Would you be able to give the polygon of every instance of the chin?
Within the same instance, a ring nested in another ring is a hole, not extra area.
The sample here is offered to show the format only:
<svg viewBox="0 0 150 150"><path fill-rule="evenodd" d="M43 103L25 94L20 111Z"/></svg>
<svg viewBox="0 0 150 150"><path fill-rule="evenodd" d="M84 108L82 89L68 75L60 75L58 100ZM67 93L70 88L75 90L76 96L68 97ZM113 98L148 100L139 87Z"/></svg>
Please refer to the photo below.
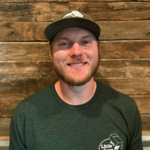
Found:
<svg viewBox="0 0 150 150"><path fill-rule="evenodd" d="M88 74L87 76L81 78L81 76L77 75L73 76L75 77L67 76L62 76L58 75L60 79L66 83L71 86L80 86L85 84L89 81L90 81L93 76L92 74Z"/></svg>

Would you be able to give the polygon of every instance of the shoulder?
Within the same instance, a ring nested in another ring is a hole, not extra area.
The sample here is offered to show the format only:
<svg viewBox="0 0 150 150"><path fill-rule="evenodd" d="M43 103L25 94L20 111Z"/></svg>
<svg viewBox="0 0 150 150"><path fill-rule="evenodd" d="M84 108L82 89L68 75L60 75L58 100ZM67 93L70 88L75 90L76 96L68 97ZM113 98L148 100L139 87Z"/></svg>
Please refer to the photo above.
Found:
<svg viewBox="0 0 150 150"><path fill-rule="evenodd" d="M21 116L26 114L26 115L34 112L35 114L37 110L38 112L41 106L42 109L45 104L46 106L49 101L47 100L51 99L52 95L53 95L52 92L54 88L54 85L50 85L46 87L37 92L30 96L22 100L13 111L13 116L19 116L17 115Z"/></svg>
<svg viewBox="0 0 150 150"><path fill-rule="evenodd" d="M122 120L126 122L130 128L130 131L133 130L135 123L136 122L140 127L141 123L141 119L139 111L137 106L135 100L130 97L127 95L119 92L103 84L99 83L100 89L102 91L98 92L102 95L100 96L102 103L102 107L101 105L102 110L108 114L110 118L115 118L116 122L118 119L118 121Z"/></svg>
<svg viewBox="0 0 150 150"><path fill-rule="evenodd" d="M99 83L97 83L100 88L99 87L101 95L101 96L103 99L103 101L107 102L106 104L113 107L114 108L121 110L121 111L131 113L129 112L136 113L137 109L137 106L135 100L130 97L127 95L118 91L117 91L114 89L103 84L98 82Z"/></svg>

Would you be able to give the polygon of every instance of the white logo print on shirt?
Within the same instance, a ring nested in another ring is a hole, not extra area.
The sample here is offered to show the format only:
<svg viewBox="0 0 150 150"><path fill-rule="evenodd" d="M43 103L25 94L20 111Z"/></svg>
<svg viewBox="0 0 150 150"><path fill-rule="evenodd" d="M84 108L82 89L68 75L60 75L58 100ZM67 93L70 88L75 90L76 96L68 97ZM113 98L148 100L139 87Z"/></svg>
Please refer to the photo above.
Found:
<svg viewBox="0 0 150 150"><path fill-rule="evenodd" d="M123 142L121 138L115 133L114 133L110 135L109 138L104 140L100 143L99 148L98 150L122 150L123 148Z"/></svg>

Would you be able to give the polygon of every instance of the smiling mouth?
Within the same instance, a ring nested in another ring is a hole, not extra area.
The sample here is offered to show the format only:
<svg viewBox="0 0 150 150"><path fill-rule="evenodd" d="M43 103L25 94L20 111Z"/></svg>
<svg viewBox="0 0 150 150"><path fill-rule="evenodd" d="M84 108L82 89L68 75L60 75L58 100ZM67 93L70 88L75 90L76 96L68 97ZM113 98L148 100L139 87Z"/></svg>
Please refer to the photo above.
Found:
<svg viewBox="0 0 150 150"><path fill-rule="evenodd" d="M77 67L82 66L88 63L86 62L84 63L75 63L67 64L70 66Z"/></svg>

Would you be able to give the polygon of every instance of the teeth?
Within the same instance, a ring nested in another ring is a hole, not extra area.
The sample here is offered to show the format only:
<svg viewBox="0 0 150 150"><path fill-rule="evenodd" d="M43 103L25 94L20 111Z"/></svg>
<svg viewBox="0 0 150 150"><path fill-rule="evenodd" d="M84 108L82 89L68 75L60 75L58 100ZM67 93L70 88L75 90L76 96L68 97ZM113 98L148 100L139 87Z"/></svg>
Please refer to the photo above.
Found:
<svg viewBox="0 0 150 150"><path fill-rule="evenodd" d="M71 64L71 66L78 67L78 66L82 66L83 64L84 63L81 63L77 64Z"/></svg>

